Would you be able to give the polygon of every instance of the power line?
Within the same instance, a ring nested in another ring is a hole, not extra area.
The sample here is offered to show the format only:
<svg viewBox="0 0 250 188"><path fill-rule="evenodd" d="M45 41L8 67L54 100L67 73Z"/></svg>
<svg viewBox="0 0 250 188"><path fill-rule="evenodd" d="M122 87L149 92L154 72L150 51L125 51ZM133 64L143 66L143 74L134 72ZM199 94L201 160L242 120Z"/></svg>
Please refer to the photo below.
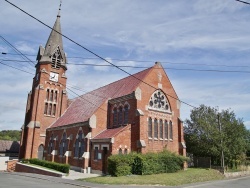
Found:
<svg viewBox="0 0 250 188"><path fill-rule="evenodd" d="M31 65L30 62L33 64L32 66L36 64L33 62L26 56L21 52L13 45L2 36L0 34L0 36L4 42L12 48L15 49L13 50L17 52L22 55L20 55L23 59L27 59L30 65Z"/></svg>
<svg viewBox="0 0 250 188"><path fill-rule="evenodd" d="M187 65L202 66L206 66L223 67L238 67L236 68L243 67L250 67L250 66L244 65L232 65L218 64L214 64L198 63L180 63L164 61L160 61L161 64L165 64L182 65ZM123 59L111 58L113 62L114 61L129 62L133 61L131 62L146 63L151 63L154 61L152 60L141 60L127 59ZM67 56L68 59L99 59L101 58L93 57L73 57ZM0 52L3 54L8 55L6 54L15 55L19 55L17 54L4 52ZM35 56L37 55L25 54L27 56ZM69 64L73 64L71 63L66 63Z"/></svg>
<svg viewBox="0 0 250 188"><path fill-rule="evenodd" d="M181 68L177 68L163 67L163 69L168 70L186 71L206 72L210 72L227 73L250 73L250 71L234 70L225 70L207 69L197 69ZM104 65L105 64L96 65L98 64L84 63L66 63L69 65L79 65L84 66L101 67L113 67L113 66L108 64ZM152 67L140 66L134 66L124 65L120 65L116 67L124 68L128 68L145 69L150 68ZM27 61L19 60L13 60L7 59L9 60L4 60L0 59L0 60L4 61L19 62L25 62ZM162 69L160 68L154 67L153 69Z"/></svg>
<svg viewBox="0 0 250 188"><path fill-rule="evenodd" d="M0 64L7 66L20 71L30 74L34 75L34 74L24 70L14 67L10 65L8 65L4 63L3 64L1 60Z"/></svg>
<svg viewBox="0 0 250 188"><path fill-rule="evenodd" d="M144 81L140 79L128 72L119 67L112 63L107 60L94 52L88 49L82 45L72 39L61 33L57 31L51 27L35 17L25 11L14 4L8 1L8 0L4 0L21 11L28 15L32 18L36 20L47 27L51 29L62 36L78 46L82 48L88 52L99 58L113 66L125 73L129 75L143 83L148 86L153 88L153 89L157 90L158 88L155 87ZM181 100L176 97L173 96L166 93L166 95L187 105L193 108L195 108L196 107L192 105Z"/></svg>
<svg viewBox="0 0 250 188"><path fill-rule="evenodd" d="M235 0L237 1L245 4L250 5L250 3L245 1L239 0Z"/></svg>
<svg viewBox="0 0 250 188"><path fill-rule="evenodd" d="M84 100L93 105L106 112L107 112L107 111L99 106L98 106L95 104L82 97L82 95L80 95L75 92L67 86L60 82L57 82L60 84L64 86L65 86L66 89L70 91L70 92L74 94L78 97L79 97ZM1 60L0 63L1 64L17 70L30 74L34 76L34 74L24 70L8 65L4 63L3 64ZM90 95L94 95L95 96L100 97L102 96L91 94L93 93L89 92ZM101 98L105 99L104 97ZM47 72L46 74L48 74ZM79 88L78 90L80 90Z"/></svg>

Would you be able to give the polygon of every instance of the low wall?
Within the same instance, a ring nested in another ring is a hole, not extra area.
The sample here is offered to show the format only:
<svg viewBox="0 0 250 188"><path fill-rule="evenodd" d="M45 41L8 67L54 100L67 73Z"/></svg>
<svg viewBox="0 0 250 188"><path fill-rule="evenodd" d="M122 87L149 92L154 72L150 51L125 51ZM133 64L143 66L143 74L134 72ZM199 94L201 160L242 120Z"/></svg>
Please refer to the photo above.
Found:
<svg viewBox="0 0 250 188"><path fill-rule="evenodd" d="M25 164L17 162L16 164L15 171L16 172L18 172L33 173L38 174L45 175L57 177L61 177L65 175L64 173L56 172L48 170L34 166L32 166Z"/></svg>
<svg viewBox="0 0 250 188"><path fill-rule="evenodd" d="M224 175L226 178L238 177L243 176L250 175L250 171L242 171L238 172L234 172L226 173L228 172L224 173Z"/></svg>
<svg viewBox="0 0 250 188"><path fill-rule="evenodd" d="M0 156L0 171L4 171L7 170L7 162L10 160L17 159L17 157L4 156Z"/></svg>

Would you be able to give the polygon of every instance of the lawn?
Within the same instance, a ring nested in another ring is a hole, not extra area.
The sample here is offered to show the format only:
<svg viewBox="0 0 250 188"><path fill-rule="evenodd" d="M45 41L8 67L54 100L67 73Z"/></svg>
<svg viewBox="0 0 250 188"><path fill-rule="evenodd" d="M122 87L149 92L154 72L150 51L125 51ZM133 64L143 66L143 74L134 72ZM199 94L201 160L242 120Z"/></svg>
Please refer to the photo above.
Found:
<svg viewBox="0 0 250 188"><path fill-rule="evenodd" d="M198 182L202 182L206 181L223 179L225 177L217 171L216 170L208 169L190 168L186 170L173 173L149 175L135 175L116 177L105 176L85 179L79 179L79 181L85 181L94 183L105 184L120 184L118 185L124 184L151 185L159 185L174 186L192 183Z"/></svg>

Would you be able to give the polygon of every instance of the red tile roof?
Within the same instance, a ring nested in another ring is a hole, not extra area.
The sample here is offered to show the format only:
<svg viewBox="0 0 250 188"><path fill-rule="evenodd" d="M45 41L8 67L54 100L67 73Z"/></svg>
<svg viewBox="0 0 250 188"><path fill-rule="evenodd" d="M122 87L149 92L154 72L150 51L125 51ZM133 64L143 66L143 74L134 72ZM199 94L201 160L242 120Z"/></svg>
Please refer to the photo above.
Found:
<svg viewBox="0 0 250 188"><path fill-rule="evenodd" d="M137 73L132 76L127 77L112 83L97 89L83 95L79 97L75 98L63 115L54 123L49 127L51 128L73 124L87 121L95 112L107 99L120 97L126 95L131 94L138 86L145 77L150 71L153 68L149 68L147 69ZM139 79L137 79L133 78L135 77ZM106 112L104 109L103 110Z"/></svg>
<svg viewBox="0 0 250 188"><path fill-rule="evenodd" d="M18 141L14 141L0 140L0 152L3 153L3 152L6 153L17 153L19 152L20 144Z"/></svg>
<svg viewBox="0 0 250 188"><path fill-rule="evenodd" d="M93 138L92 140L95 139L101 139L112 138L124 129L127 127L125 126L124 128L123 126L121 127L111 129L107 129L102 132Z"/></svg>

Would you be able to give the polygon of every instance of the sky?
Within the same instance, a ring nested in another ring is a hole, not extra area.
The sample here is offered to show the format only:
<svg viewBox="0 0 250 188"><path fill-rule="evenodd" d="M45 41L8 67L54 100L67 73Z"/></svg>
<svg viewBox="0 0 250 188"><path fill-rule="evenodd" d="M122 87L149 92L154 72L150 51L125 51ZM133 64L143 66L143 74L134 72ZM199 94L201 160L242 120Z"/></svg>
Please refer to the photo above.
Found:
<svg viewBox="0 0 250 188"><path fill-rule="evenodd" d="M243 119L245 126L250 129L250 26L250 5L233 0L153 0L79 0L69 1L63 0L61 10L61 25L63 34L117 66L131 66L123 69L130 73L135 73L144 69L139 67L152 67L156 61L161 62L180 100L186 102L181 104L181 120L189 119L192 108L184 103L197 107L202 104L223 110L228 109L234 111L237 117ZM0 113L0 130L19 130L23 124L27 99L27 95L31 89L32 83L35 71L36 56L40 45L45 46L51 30L5 1L0 0ZM85 64L106 65L107 63L63 37L64 50L67 54L68 60L67 80L69 88L68 93L70 99L84 93L122 78L128 75L114 67L92 66ZM59 0L35 0L31 1L23 0L9 0L9 1L43 22L52 27L56 19L60 2ZM27 61L27 59L21 57L19 52L26 55L33 63Z"/></svg>

